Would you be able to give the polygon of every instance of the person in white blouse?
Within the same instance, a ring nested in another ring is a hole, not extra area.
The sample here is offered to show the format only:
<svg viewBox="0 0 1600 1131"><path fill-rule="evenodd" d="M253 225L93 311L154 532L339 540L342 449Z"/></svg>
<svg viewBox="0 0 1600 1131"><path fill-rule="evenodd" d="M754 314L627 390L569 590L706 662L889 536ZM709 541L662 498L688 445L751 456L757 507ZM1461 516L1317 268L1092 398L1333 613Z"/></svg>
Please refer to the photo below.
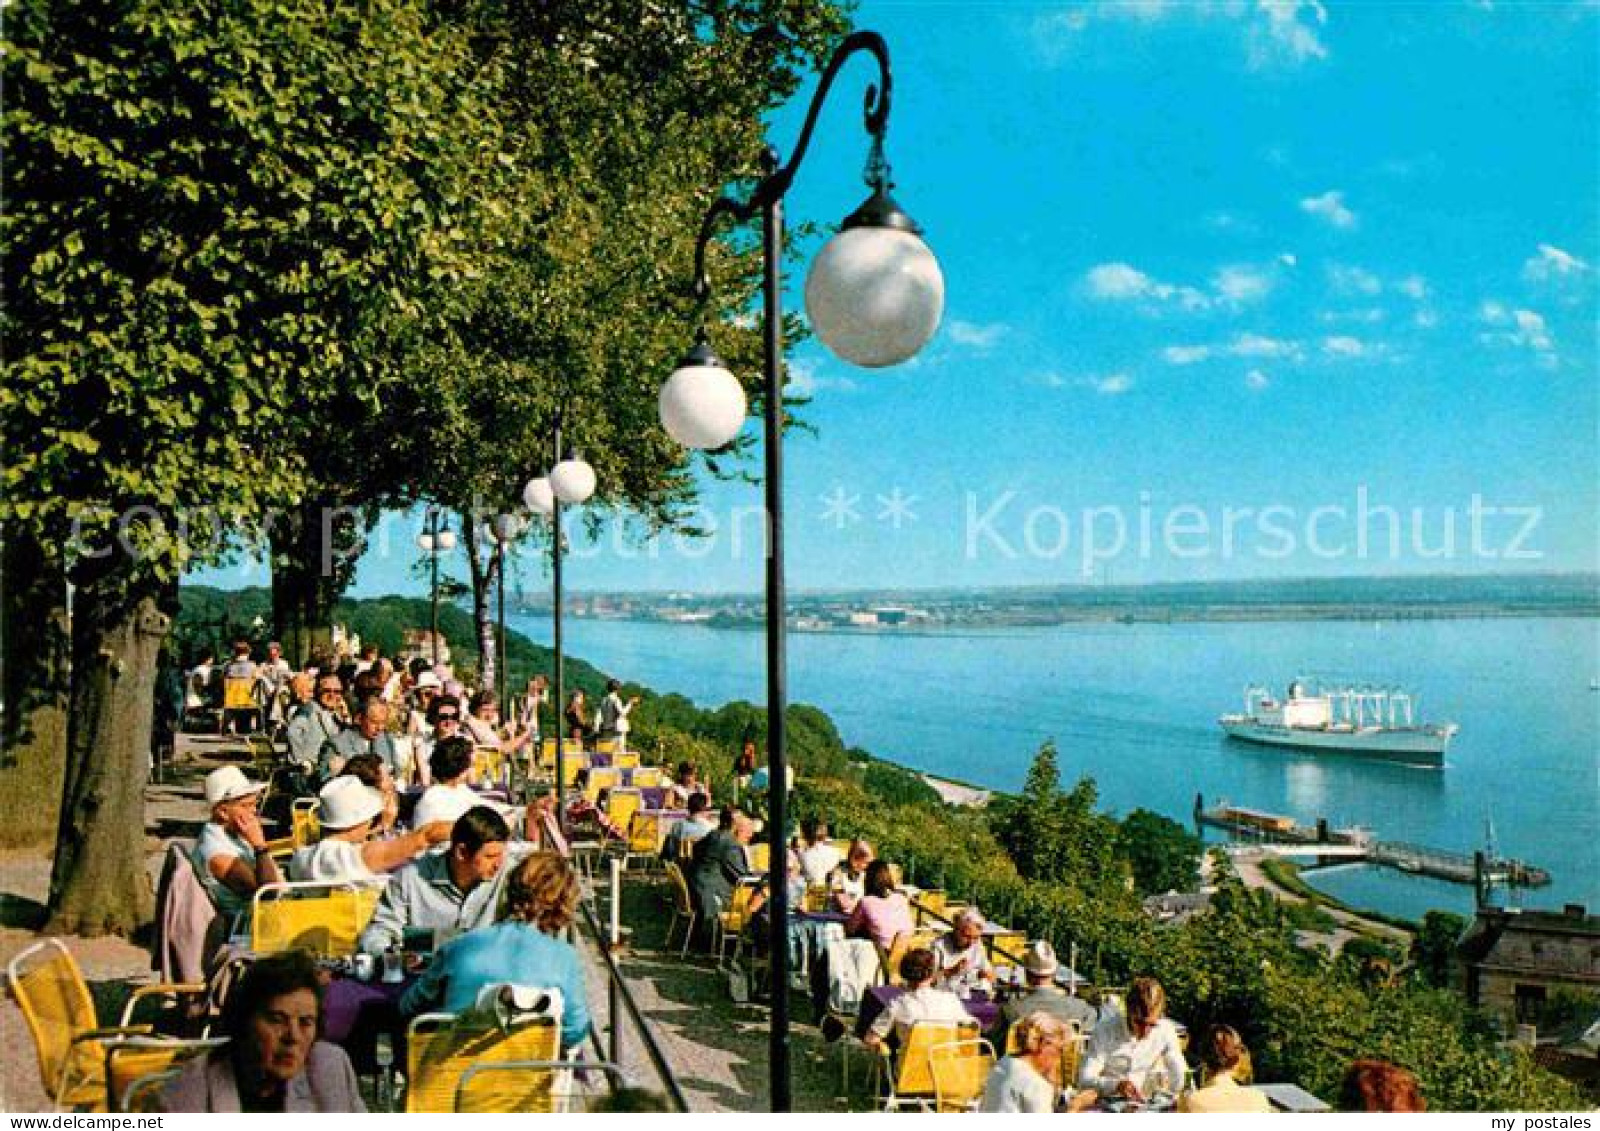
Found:
<svg viewBox="0 0 1600 1131"><path fill-rule="evenodd" d="M958 913L951 931L935 940L933 950L937 963L938 983L944 988L960 994L965 990L969 991L982 981L994 983L995 972L983 946L984 919L975 909L968 908Z"/></svg>
<svg viewBox="0 0 1600 1131"><path fill-rule="evenodd" d="M1174 1024L1165 1018L1166 997L1161 984L1153 978L1141 977L1131 983L1124 1010L1106 1009L1092 1035L1079 1074L1079 1085L1104 1095L1143 1103L1162 1093L1175 1094L1182 1089L1188 1072Z"/></svg>

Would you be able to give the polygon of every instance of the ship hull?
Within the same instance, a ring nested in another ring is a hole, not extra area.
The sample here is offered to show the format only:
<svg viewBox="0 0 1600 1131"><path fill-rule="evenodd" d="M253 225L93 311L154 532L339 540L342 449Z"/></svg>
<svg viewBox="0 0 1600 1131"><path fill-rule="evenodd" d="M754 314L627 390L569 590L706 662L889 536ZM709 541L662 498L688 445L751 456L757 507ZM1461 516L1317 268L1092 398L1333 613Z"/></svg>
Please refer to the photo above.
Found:
<svg viewBox="0 0 1600 1131"><path fill-rule="evenodd" d="M1430 729L1376 729L1359 731L1305 728L1266 724L1240 717L1224 717L1219 723L1231 738L1250 743L1311 752L1348 754L1420 765L1441 765L1454 730Z"/></svg>

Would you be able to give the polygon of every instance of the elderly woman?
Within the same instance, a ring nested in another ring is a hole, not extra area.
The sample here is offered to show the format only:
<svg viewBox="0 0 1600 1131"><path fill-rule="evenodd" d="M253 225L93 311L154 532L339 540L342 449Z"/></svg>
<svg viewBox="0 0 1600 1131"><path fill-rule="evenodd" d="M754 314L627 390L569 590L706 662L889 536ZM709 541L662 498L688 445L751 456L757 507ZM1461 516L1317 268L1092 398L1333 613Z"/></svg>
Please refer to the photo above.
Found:
<svg viewBox="0 0 1600 1131"><path fill-rule="evenodd" d="M867 938L886 950L890 949L896 936L914 932L913 916L907 898L895 890L891 868L888 862L880 859L873 861L867 866L864 883L865 894L855 905L846 924L846 936Z"/></svg>
<svg viewBox="0 0 1600 1131"><path fill-rule="evenodd" d="M162 1111L174 1113L302 1112L365 1113L356 1078L346 1054L339 1047L317 1040L321 1017L321 990L313 960L305 952L293 951L259 959L245 974L224 1005L223 1027L231 1043L189 1062L161 1095Z"/></svg>
<svg viewBox="0 0 1600 1131"><path fill-rule="evenodd" d="M1227 1025L1214 1025L1205 1033L1198 1050L1202 1065L1206 1071L1206 1082L1202 1087L1184 1094L1179 1098L1178 1111L1188 1113L1268 1113L1272 1110L1267 1095L1257 1090L1240 1084L1237 1078L1248 1070L1248 1052L1239 1034Z"/></svg>
<svg viewBox="0 0 1600 1131"><path fill-rule="evenodd" d="M991 1071L985 1086L981 1108L984 1113L1051 1113L1054 1109L1063 1054L1071 1037L1067 1024L1044 1011L1036 1011L1019 1021L1015 1030L1017 1051L999 1061ZM1092 1089L1076 1093L1069 1105L1069 1110L1080 1111L1093 1105L1099 1096Z"/></svg>
<svg viewBox="0 0 1600 1131"><path fill-rule="evenodd" d="M952 930L936 940L933 949L938 965L938 977L942 987L958 993L972 988L980 981L986 980L992 984L997 977L983 945L984 919L975 909L969 908L961 911L955 919Z"/></svg>
<svg viewBox="0 0 1600 1131"><path fill-rule="evenodd" d="M436 1007L455 1014L473 1007L482 988L498 983L560 990L562 997L562 1048L573 1049L589 1034L590 1021L581 959L572 944L559 937L575 916L579 894L577 875L561 856L540 852L526 858L509 874L505 896L505 919L491 926L478 928L451 941L438 952L423 977L407 990L401 1000L401 1012L410 1016Z"/></svg>
<svg viewBox="0 0 1600 1131"><path fill-rule="evenodd" d="M426 850L449 839L453 823L441 820L389 839L373 840L387 806L383 795L349 774L333 778L319 793L322 839L316 844L298 850L290 861L293 878L299 881L376 883Z"/></svg>
<svg viewBox="0 0 1600 1131"><path fill-rule="evenodd" d="M1080 1069L1080 1086L1140 1103L1163 1092L1175 1094L1183 1087L1187 1071L1175 1025L1165 1018L1166 998L1161 984L1151 977L1136 978L1129 990L1124 1011L1106 1009L1089 1042L1087 1054Z"/></svg>
<svg viewBox="0 0 1600 1131"><path fill-rule="evenodd" d="M263 885L282 880L276 864L266 850L267 842L257 813L265 784L250 781L238 767L226 766L210 772L205 781L205 796L212 813L191 851L191 858L202 883L220 913L228 917L249 909L254 892Z"/></svg>

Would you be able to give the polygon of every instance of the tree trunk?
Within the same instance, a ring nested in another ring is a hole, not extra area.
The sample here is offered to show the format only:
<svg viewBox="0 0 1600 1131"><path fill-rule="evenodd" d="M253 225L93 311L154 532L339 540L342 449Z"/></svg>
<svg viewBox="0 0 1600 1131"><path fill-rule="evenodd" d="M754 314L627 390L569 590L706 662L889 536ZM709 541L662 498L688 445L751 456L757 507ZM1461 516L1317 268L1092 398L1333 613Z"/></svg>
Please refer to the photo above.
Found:
<svg viewBox="0 0 1600 1131"><path fill-rule="evenodd" d="M70 673L64 566L27 532L12 528L0 541L0 683L3 687L4 733L0 737L0 828L0 848L48 846L54 842L63 786L67 745L67 708Z"/></svg>
<svg viewBox="0 0 1600 1131"><path fill-rule="evenodd" d="M73 678L69 712L67 763L46 930L52 933L130 935L152 917L153 895L146 868L144 795L150 767L151 738L158 653L171 625L176 588L111 572L84 583L74 594L72 633Z"/></svg>
<svg viewBox="0 0 1600 1131"><path fill-rule="evenodd" d="M314 501L278 517L270 532L272 556L272 602L274 627L285 656L297 669L304 668L313 651L331 651L331 631L335 606L348 580L348 571L337 566L324 570L324 559L334 560L325 545L322 517L326 507Z"/></svg>
<svg viewBox="0 0 1600 1131"><path fill-rule="evenodd" d="M492 612L491 601L498 574L498 558L486 544L483 532L469 513L463 512L460 517L469 560L472 586L473 612L479 663L479 687L490 691L496 686L497 656L496 622ZM489 549L485 555L479 551Z"/></svg>

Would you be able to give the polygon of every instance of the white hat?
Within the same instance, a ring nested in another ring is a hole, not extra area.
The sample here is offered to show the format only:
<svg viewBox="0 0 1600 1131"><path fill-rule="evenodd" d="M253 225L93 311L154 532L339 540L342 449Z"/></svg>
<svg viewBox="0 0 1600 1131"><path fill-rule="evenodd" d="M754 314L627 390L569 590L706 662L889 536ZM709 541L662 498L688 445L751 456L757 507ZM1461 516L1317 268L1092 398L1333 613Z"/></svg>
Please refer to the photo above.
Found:
<svg viewBox="0 0 1600 1131"><path fill-rule="evenodd" d="M267 784L252 782L238 767L230 765L213 770L205 779L205 796L208 806L213 806L262 792L268 788Z"/></svg>
<svg viewBox="0 0 1600 1131"><path fill-rule="evenodd" d="M430 670L425 670L416 678L415 689L420 690L429 688L436 689L441 689L443 685L438 675Z"/></svg>
<svg viewBox="0 0 1600 1131"><path fill-rule="evenodd" d="M351 829L375 818L384 810L384 799L381 793L369 787L353 775L341 775L328 782L320 791L320 824L325 829L336 831Z"/></svg>
<svg viewBox="0 0 1600 1131"><path fill-rule="evenodd" d="M1023 967L1030 974L1041 977L1053 975L1058 967L1056 954L1051 944L1045 940L1039 940L1029 945L1023 959Z"/></svg>

